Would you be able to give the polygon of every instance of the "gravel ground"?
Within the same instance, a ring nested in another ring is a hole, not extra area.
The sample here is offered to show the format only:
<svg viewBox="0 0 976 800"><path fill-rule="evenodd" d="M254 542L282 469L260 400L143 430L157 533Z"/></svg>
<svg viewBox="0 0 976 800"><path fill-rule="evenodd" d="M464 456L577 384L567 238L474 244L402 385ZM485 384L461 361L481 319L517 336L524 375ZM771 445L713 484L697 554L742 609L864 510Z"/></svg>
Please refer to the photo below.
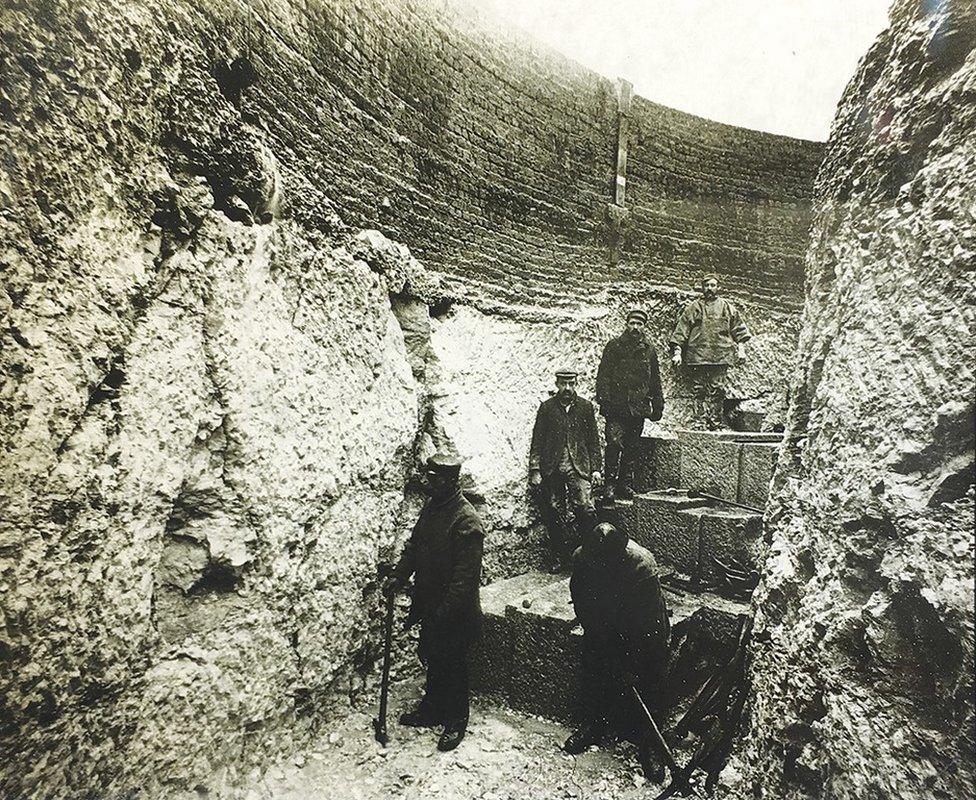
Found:
<svg viewBox="0 0 976 800"><path fill-rule="evenodd" d="M269 769L260 786L251 789L247 800L376 800L390 798L479 798L483 800L522 800L532 798L607 800L655 797L657 787L646 782L636 760L636 749L628 743L608 743L601 749L593 748L578 757L569 756L559 749L570 729L553 722L478 703L474 703L467 737L453 753L436 752L437 730L403 728L395 722L402 711L409 709L420 696L415 685L399 685L392 692L388 727L391 739L385 750L374 741L370 714L355 711L306 753Z"/></svg>

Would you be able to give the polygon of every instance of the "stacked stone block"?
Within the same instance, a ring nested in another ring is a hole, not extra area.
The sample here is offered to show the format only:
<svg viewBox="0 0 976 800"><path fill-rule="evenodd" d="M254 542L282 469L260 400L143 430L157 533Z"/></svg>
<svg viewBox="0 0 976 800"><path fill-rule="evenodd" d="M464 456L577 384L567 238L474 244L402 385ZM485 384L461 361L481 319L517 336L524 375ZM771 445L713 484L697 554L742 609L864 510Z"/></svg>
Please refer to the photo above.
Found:
<svg viewBox="0 0 976 800"><path fill-rule="evenodd" d="M579 681L582 635L570 599L568 578L535 573L528 574L494 583L483 589L484 634L472 655L472 686L476 694L519 711L567 722L579 719L581 688ZM671 703L679 703L694 694L711 671L726 658L734 646L740 617L748 612L748 605L706 593L695 595L665 589L665 594L672 626L672 650L669 680Z"/></svg>
<svg viewBox="0 0 976 800"><path fill-rule="evenodd" d="M621 501L617 505L615 522L625 530L631 539L651 551L657 559L686 575L695 575L699 570L698 564L701 557L700 534L702 515L706 510L706 505L703 501L691 498L686 494L669 494L662 491L636 495L632 501Z"/></svg>
<svg viewBox="0 0 976 800"><path fill-rule="evenodd" d="M634 486L637 491L680 489L693 492L704 492L759 508L764 508L782 437L781 434L734 431L709 432L688 430L680 430L674 433L642 437L635 465Z"/></svg>

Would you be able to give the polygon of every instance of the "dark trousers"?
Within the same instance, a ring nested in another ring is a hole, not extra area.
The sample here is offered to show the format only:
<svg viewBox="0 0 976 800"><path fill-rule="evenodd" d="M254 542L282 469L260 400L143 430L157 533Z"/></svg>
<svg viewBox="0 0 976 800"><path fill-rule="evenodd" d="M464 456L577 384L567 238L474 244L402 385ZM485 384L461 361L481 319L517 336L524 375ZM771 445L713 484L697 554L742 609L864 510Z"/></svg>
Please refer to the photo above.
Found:
<svg viewBox="0 0 976 800"><path fill-rule="evenodd" d="M636 687L659 727L663 724L665 707L664 686L668 660L668 648L666 642L631 654L625 641L615 635L584 632L581 663L581 685L583 693L583 713L588 722L605 723L620 736L641 745L649 733L649 725L628 683L628 675L636 677Z"/></svg>
<svg viewBox="0 0 976 800"><path fill-rule="evenodd" d="M621 484L629 486L632 478L632 469L644 424L644 417L615 417L607 416L606 421L605 432L606 444L604 474L607 485Z"/></svg>
<svg viewBox="0 0 976 800"><path fill-rule="evenodd" d="M729 369L729 365L690 365L689 370L689 376L691 381L695 406L695 424L710 430L722 428L724 424L723 406L726 395L725 390L725 384L727 373Z"/></svg>
<svg viewBox="0 0 976 800"><path fill-rule="evenodd" d="M553 552L561 561L568 562L575 548L579 545L582 527L592 523L594 509L589 478L580 476L574 472L565 473L560 470L555 470L543 479L539 499Z"/></svg>
<svg viewBox="0 0 976 800"><path fill-rule="evenodd" d="M448 726L465 727L469 717L469 689L468 644L463 642L430 640L421 629L421 659L426 667L425 689L421 707L429 711Z"/></svg>

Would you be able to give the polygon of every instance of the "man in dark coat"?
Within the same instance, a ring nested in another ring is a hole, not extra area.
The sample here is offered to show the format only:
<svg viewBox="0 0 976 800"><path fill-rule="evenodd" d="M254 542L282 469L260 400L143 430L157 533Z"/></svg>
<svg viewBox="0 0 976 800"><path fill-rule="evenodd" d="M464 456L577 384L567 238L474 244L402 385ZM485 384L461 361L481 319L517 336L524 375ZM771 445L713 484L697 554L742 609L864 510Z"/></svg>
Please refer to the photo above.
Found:
<svg viewBox="0 0 976 800"><path fill-rule="evenodd" d="M530 486L538 488L542 510L553 548L557 571L567 570L582 527L593 524L594 508L591 495L591 482L599 482L600 445L593 403L576 395L577 371L570 369L556 371L556 393L540 404L536 416L530 449L529 470Z"/></svg>
<svg viewBox="0 0 976 800"><path fill-rule="evenodd" d="M722 427L726 373L731 365L746 360L745 343L752 337L734 304L718 295L718 281L715 275L706 275L702 282L702 296L684 307L670 339L672 361L676 367L686 364L694 393L697 422L710 429Z"/></svg>
<svg viewBox="0 0 976 800"><path fill-rule="evenodd" d="M465 736L469 713L468 650L480 633L482 615L479 591L483 549L484 530L478 514L462 494L459 483L460 461L449 454L437 454L428 459L426 477L430 498L424 507L387 586L387 592L395 592L403 588L411 576L415 574L415 584L408 626L420 621L419 656L426 669L425 695L415 710L401 716L400 724L416 727L444 726L437 748L443 751L453 750Z"/></svg>
<svg viewBox="0 0 976 800"><path fill-rule="evenodd" d="M583 725L567 739L563 749L572 754L580 754L611 731L638 744L640 759L649 779L663 779L662 767L653 755L655 751L649 725L631 689L635 686L660 727L663 721L665 679L668 663L670 625L657 565L652 554L609 523L599 523L584 539L584 545L575 553L570 591L576 615L583 628L582 659Z"/></svg>
<svg viewBox="0 0 976 800"><path fill-rule="evenodd" d="M626 499L632 496L632 468L645 417L655 421L660 420L664 409L664 399L661 386L657 352L645 335L646 313L638 308L627 313L626 328L622 335L610 340L604 349L598 371L596 385L596 398L606 422L605 432L606 444L604 471L606 486L605 499L611 500L615 496Z"/></svg>

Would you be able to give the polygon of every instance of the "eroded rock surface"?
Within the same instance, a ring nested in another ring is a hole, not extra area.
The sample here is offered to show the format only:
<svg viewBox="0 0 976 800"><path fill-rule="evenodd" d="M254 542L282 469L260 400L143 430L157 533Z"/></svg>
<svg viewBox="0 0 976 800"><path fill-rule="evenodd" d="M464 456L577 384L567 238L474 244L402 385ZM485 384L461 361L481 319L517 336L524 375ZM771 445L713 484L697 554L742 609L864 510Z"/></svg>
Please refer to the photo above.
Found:
<svg viewBox="0 0 976 800"><path fill-rule="evenodd" d="M925 3L901 0L892 8L891 26L868 52L841 103L818 184L818 209L807 263L808 291L786 434L767 520L770 541L765 576L756 597L755 699L742 795L757 798L940 798L969 796L973 785L973 459L974 379L972 353L976 300L973 272L976 261L976 18L970 2Z"/></svg>

